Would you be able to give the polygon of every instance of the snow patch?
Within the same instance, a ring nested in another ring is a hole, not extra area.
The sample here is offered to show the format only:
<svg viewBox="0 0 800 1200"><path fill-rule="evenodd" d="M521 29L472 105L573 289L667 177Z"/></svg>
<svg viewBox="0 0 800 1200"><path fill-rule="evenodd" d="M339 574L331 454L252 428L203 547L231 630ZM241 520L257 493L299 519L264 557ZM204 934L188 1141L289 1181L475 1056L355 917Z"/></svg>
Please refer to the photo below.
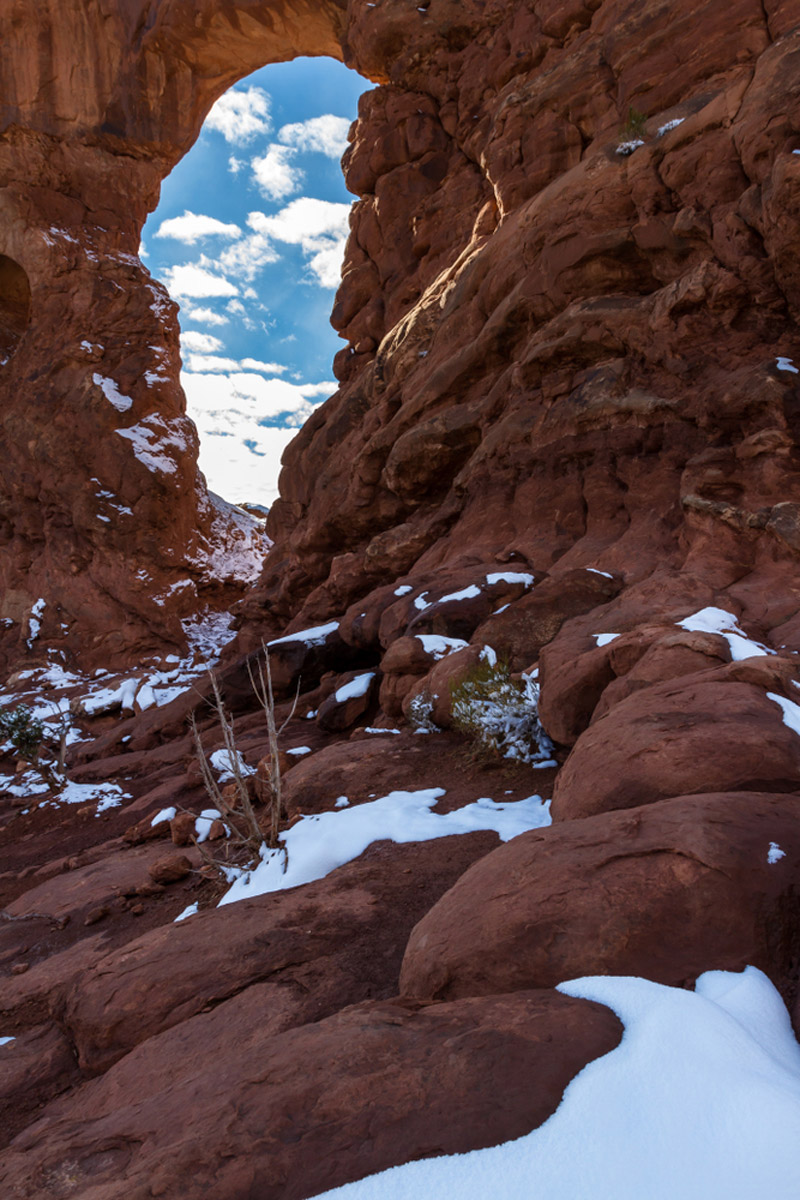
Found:
<svg viewBox="0 0 800 1200"><path fill-rule="evenodd" d="M273 640L268 643L268 647L297 642L301 642L307 645L323 645L329 636L339 628L339 622L335 621L327 624L306 629Z"/></svg>
<svg viewBox="0 0 800 1200"><path fill-rule="evenodd" d="M789 1200L797 1194L800 1129L800 1052L781 998L763 973L749 966L740 974L715 970L699 976L694 993L633 977L591 977L559 984L563 994L608 1005L626 1026L622 1041L613 1051L587 1065L570 1083L556 1112L531 1134L489 1149L416 1161L318 1195L317 1200L472 1200L500 1197L509 1200L593 1200Z"/></svg>
<svg viewBox="0 0 800 1200"><path fill-rule="evenodd" d="M359 698L366 695L375 676L375 672L370 672L357 676L352 680L341 687L335 692L334 697L335 703L342 704L349 700Z"/></svg>
<svg viewBox="0 0 800 1200"><path fill-rule="evenodd" d="M776 358L776 365L779 370L781 370L793 373L800 373L800 369L799 369L793 365L793 360L784 356Z"/></svg>
<svg viewBox="0 0 800 1200"><path fill-rule="evenodd" d="M728 643L732 661L741 661L751 657L775 654L775 651L747 637L738 625L737 619L732 613L717 607L709 606L676 623L678 627L691 631L720 634Z"/></svg>
<svg viewBox="0 0 800 1200"><path fill-rule="evenodd" d="M780 848L778 844L774 842L770 842L767 858L767 863L770 865L777 863L780 859L786 856L784 851Z"/></svg>
<svg viewBox="0 0 800 1200"><path fill-rule="evenodd" d="M174 920L173 923L179 922L197 913L198 911L198 903L196 902L186 907Z"/></svg>
<svg viewBox="0 0 800 1200"><path fill-rule="evenodd" d="M517 802L496 802L486 798L444 815L430 812L445 791L442 787L414 791L394 791L374 801L347 808L302 817L289 829L279 835L283 846L274 851L262 846L261 861L255 868L240 875L221 899L220 906L238 900L289 888L323 878L338 867L358 857L373 842L387 839L399 844L424 841L480 830L494 830L504 842L527 830L550 824L549 802L537 795Z"/></svg>
<svg viewBox="0 0 800 1200"><path fill-rule="evenodd" d="M45 599L41 598L33 604L28 620L28 635L26 642L29 649L32 648L34 642L38 637L41 627L42 619L46 605Z"/></svg>
<svg viewBox="0 0 800 1200"><path fill-rule="evenodd" d="M534 576L528 573L507 571L509 572L497 572L486 575L486 583L491 586L501 583L505 583L512 584L521 583L528 587L534 585Z"/></svg>
<svg viewBox="0 0 800 1200"><path fill-rule="evenodd" d="M107 400L121 413L129 411L133 404L133 399L121 393L115 381L111 378L102 376L98 373L93 373L93 383L100 388Z"/></svg>
<svg viewBox="0 0 800 1200"><path fill-rule="evenodd" d="M159 824L171 821L177 814L177 810L174 806L170 806L159 811L151 820L151 827L154 827Z"/></svg>
<svg viewBox="0 0 800 1200"><path fill-rule="evenodd" d="M621 635L617 633L603 633L591 635L594 637L598 647L604 647Z"/></svg>
<svg viewBox="0 0 800 1200"><path fill-rule="evenodd" d="M782 719L784 724L800 736L800 705L785 698L776 693L766 692L767 698L778 704L782 711Z"/></svg>
<svg viewBox="0 0 800 1200"><path fill-rule="evenodd" d="M467 647L468 643L461 639L446 637L442 635L424 634L415 636L421 643L426 654L437 661L452 653Z"/></svg>
<svg viewBox="0 0 800 1200"><path fill-rule="evenodd" d="M461 601L476 598L481 595L480 588L475 585L471 585L459 591L448 594L440 598L436 603L441 604L453 601Z"/></svg>

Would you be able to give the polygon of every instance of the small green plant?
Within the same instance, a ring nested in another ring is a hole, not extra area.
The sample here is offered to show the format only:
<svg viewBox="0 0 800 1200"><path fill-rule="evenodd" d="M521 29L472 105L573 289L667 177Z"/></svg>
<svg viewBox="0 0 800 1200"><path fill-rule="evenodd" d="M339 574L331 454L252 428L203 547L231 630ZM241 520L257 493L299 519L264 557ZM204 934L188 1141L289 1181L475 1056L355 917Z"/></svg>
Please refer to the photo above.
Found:
<svg viewBox="0 0 800 1200"><path fill-rule="evenodd" d="M626 121L620 130L620 138L628 141L638 139L643 139L646 131L647 115L630 106L628 110Z"/></svg>
<svg viewBox="0 0 800 1200"><path fill-rule="evenodd" d="M66 738L67 725L62 718L57 729L48 728L25 704L15 708L0 710L0 742L9 742L18 757L34 771L54 790L60 790L66 782L65 768ZM58 747L57 751L52 750L46 743L54 739Z"/></svg>
<svg viewBox="0 0 800 1200"><path fill-rule="evenodd" d="M462 679L451 683L451 709L454 727L472 739L479 753L496 755L528 763L542 762L552 758L553 746L542 728L538 715L539 686L532 675L512 678L508 664L485 652L478 664Z"/></svg>

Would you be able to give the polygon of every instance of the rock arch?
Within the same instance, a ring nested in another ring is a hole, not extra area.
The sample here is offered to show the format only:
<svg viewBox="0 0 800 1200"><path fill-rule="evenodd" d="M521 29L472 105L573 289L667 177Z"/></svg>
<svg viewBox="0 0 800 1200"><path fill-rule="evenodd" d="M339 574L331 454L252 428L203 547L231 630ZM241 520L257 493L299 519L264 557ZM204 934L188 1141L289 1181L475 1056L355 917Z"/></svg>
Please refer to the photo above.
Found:
<svg viewBox="0 0 800 1200"><path fill-rule="evenodd" d="M161 181L193 143L213 102L236 81L258 67L304 54L343 57L344 0L199 0L148 0L111 4L82 0L45 0L35 7L13 0L0 22L0 223L6 231L7 255L0 259L0 348L17 343L29 316L29 278L37 297L24 345L3 370L2 434L8 452L0 466L0 616L15 622L16 645L22 647L26 611L41 597L54 598L52 638L64 629L67 646L106 662L157 642L181 645L181 618L198 606L198 592L226 585L214 567L214 547L234 534L224 514L210 501L197 466L197 438L180 389L177 308L138 260L139 233L157 201ZM91 626L92 651L82 630Z"/></svg>

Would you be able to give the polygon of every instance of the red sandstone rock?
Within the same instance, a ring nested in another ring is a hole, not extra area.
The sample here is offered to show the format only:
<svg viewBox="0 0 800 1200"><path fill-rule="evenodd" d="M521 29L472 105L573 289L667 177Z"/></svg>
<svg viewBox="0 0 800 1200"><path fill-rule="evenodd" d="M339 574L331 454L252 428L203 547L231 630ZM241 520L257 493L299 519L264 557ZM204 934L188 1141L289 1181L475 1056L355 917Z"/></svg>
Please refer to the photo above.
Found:
<svg viewBox="0 0 800 1200"><path fill-rule="evenodd" d="M203 912L176 925L166 924L102 956L67 988L58 989L50 1000L77 1048L81 1066L95 1073L103 1071L138 1044L257 983L264 1034L292 1028L369 997L393 995L405 943L413 925L471 863L498 844L493 833L480 833L418 845L374 847L358 860L315 884Z"/></svg>
<svg viewBox="0 0 800 1200"><path fill-rule="evenodd" d="M429 1000L551 986L564 979L595 974L636 975L683 987L706 969L741 970L750 962L766 971L790 1001L798 988L790 937L782 914L794 906L793 881L800 857L800 814L796 796L742 792L682 797L623 812L608 813L523 834L484 858L466 873L413 930L400 974L403 994ZM772 842L785 853L776 862L768 859Z"/></svg>
<svg viewBox="0 0 800 1200"><path fill-rule="evenodd" d="M165 884L173 883L185 878L192 869L192 862L187 856L174 854L160 858L148 868L148 874L154 883Z"/></svg>
<svg viewBox="0 0 800 1200"><path fill-rule="evenodd" d="M634 807L678 794L718 791L796 791L800 785L800 737L784 724L779 705L766 697L764 688L753 683L733 681L730 668L666 682L630 696L596 721L579 737L556 782L551 809L556 820L590 816L607 810ZM768 666L775 690L777 684L775 668Z"/></svg>
<svg viewBox="0 0 800 1200"><path fill-rule="evenodd" d="M522 1136L554 1112L568 1081L590 1060L614 1048L621 1028L609 1009L544 990L429 1007L393 1000L360 1004L317 1023L274 1035L264 1020L264 984L144 1043L109 1071L54 1107L10 1146L0 1167L0 1180L8 1193L32 1199L67 1160L77 1188L95 1190L100 1200L159 1193L170 1200L193 1200L211 1189L219 1200L255 1193L265 1200L295 1200L425 1154L461 1152ZM362 1136L367 1120L372 1134Z"/></svg>

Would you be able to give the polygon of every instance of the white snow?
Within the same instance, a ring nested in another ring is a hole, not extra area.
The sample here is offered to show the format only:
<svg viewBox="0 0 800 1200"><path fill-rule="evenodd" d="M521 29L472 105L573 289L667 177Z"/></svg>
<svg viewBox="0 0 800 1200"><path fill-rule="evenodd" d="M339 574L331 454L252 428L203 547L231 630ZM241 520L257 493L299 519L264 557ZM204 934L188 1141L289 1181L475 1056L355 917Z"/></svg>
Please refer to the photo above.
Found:
<svg viewBox="0 0 800 1200"><path fill-rule="evenodd" d="M722 635L728 643L732 661L740 661L751 657L775 654L775 651L747 637L738 625L736 617L731 613L720 608L711 606L703 609L676 623L681 628L688 631L704 632Z"/></svg>
<svg viewBox="0 0 800 1200"><path fill-rule="evenodd" d="M175 474L177 470L175 459L171 455L185 453L189 447L179 425L181 418L174 418L168 422L157 413L151 413L137 424L125 429L118 429L114 432L132 443L135 456L149 471L167 474Z"/></svg>
<svg viewBox="0 0 800 1200"><path fill-rule="evenodd" d="M793 365L793 360L787 357L778 357L776 360L777 369L794 373L800 373L799 369Z"/></svg>
<svg viewBox="0 0 800 1200"><path fill-rule="evenodd" d="M461 639L445 637L441 635L424 634L415 636L421 643L425 652L437 661L453 652L466 648L468 643Z"/></svg>
<svg viewBox="0 0 800 1200"><path fill-rule="evenodd" d="M197 842L201 843L207 840L214 821L221 817L221 813L216 808L202 809L200 816L195 819L195 833Z"/></svg>
<svg viewBox="0 0 800 1200"><path fill-rule="evenodd" d="M398 735L402 732L399 729L391 728L365 727L364 732L367 734L385 734Z"/></svg>
<svg viewBox="0 0 800 1200"><path fill-rule="evenodd" d="M308 645L323 645L329 636L339 628L339 621L334 621L324 625L308 628L273 640L268 643L268 647L297 642L302 642Z"/></svg>
<svg viewBox="0 0 800 1200"><path fill-rule="evenodd" d="M118 386L114 380L103 376L96 372L93 375L93 383L101 389L106 399L121 413L129 411L133 404L133 399L121 393Z"/></svg>
<svg viewBox="0 0 800 1200"><path fill-rule="evenodd" d="M29 649L32 648L33 643L39 635L43 614L46 607L46 602L44 598L39 598L33 605L28 620L28 635L26 642Z"/></svg>
<svg viewBox="0 0 800 1200"><path fill-rule="evenodd" d="M797 704L776 693L766 692L767 698L778 704L782 711L782 722L800 736L800 705Z"/></svg>
<svg viewBox="0 0 800 1200"><path fill-rule="evenodd" d="M109 712L118 707L132 712L136 695L141 683L140 679L128 678L120 682L117 687L101 688L93 694L83 699L82 704L83 711L90 716Z"/></svg>
<svg viewBox="0 0 800 1200"><path fill-rule="evenodd" d="M484 645L479 655L479 661L484 661L492 668L496 666L498 661L496 652L490 645Z"/></svg>
<svg viewBox="0 0 800 1200"><path fill-rule="evenodd" d="M642 139L632 139L619 144L616 149L616 154L622 156L628 156L645 143Z"/></svg>
<svg viewBox="0 0 800 1200"><path fill-rule="evenodd" d="M773 865L786 856L784 851L780 848L778 844L774 842L770 842L767 858L767 862L769 865Z"/></svg>
<svg viewBox="0 0 800 1200"><path fill-rule="evenodd" d="M585 568L586 572L594 573L607 578L613 578L613 575L610 573L602 571L596 568Z"/></svg>
<svg viewBox="0 0 800 1200"><path fill-rule="evenodd" d="M304 746L292 748L287 750L286 753L293 756L301 756L312 752L310 747Z"/></svg>
<svg viewBox="0 0 800 1200"><path fill-rule="evenodd" d="M216 751L209 756L210 765L219 773L219 781L223 783L234 780L233 765L228 751L224 748ZM239 770L243 776L256 775L256 768L247 765L240 752L236 750Z"/></svg>
<svg viewBox="0 0 800 1200"><path fill-rule="evenodd" d="M68 781L55 798L61 803L74 804L86 804L98 801L97 815L110 808L120 807L123 800L130 798L129 794L124 792L119 785L110 783L80 783Z"/></svg>
<svg viewBox="0 0 800 1200"><path fill-rule="evenodd" d="M171 821L177 814L177 810L175 806L170 806L159 811L151 820L151 827L154 827L158 824Z"/></svg>
<svg viewBox="0 0 800 1200"><path fill-rule="evenodd" d="M481 595L480 588L475 585L471 585L454 593L450 593L440 598L436 603L441 604L452 601L460 601L475 598Z"/></svg>
<svg viewBox="0 0 800 1200"><path fill-rule="evenodd" d="M174 920L173 923L177 923L198 912L198 903L196 902L186 907Z"/></svg>
<svg viewBox="0 0 800 1200"><path fill-rule="evenodd" d="M591 635L594 637L598 647L604 647L621 635L617 633L603 633Z"/></svg>
<svg viewBox="0 0 800 1200"><path fill-rule="evenodd" d="M348 797L344 795L340 795L335 802L335 808L340 809L349 806L349 801Z"/></svg>
<svg viewBox="0 0 800 1200"><path fill-rule="evenodd" d="M539 1129L510 1143L464 1154L423 1159L323 1193L316 1200L486 1200L707 1200L793 1200L797 1197L800 1161L800 1054L783 1001L765 975L749 966L740 974L713 970L699 977L694 993L637 978L589 977L558 985L562 993L608 1005L625 1024L623 1040L617 1048L586 1066L570 1083L556 1112Z"/></svg>
<svg viewBox="0 0 800 1200"><path fill-rule="evenodd" d="M415 791L394 791L374 801L339 810L304 816L280 836L283 847L273 851L262 846L262 861L252 870L242 874L223 896L220 906L246 898L298 886L324 877L338 867L356 858L374 841L390 840L396 843L418 842L479 830L495 830L504 842L526 830L550 824L549 802L536 795L521 801L496 803L490 799L482 799L445 815L430 812L445 791L442 787Z"/></svg>
<svg viewBox="0 0 800 1200"><path fill-rule="evenodd" d="M679 126L684 122L685 118L681 117L678 118L674 118L658 128L656 133L656 137L661 137L666 133Z"/></svg>
<svg viewBox="0 0 800 1200"><path fill-rule="evenodd" d="M342 704L351 699L359 698L365 696L368 691L372 681L375 677L375 672L370 672L356 676L353 680L341 686L334 694L335 703Z"/></svg>
<svg viewBox="0 0 800 1200"><path fill-rule="evenodd" d="M422 611L431 606L431 601L426 600L427 592L423 592L414 599L414 606L418 611Z"/></svg>
<svg viewBox="0 0 800 1200"><path fill-rule="evenodd" d="M402 585L395 589L393 594L398 597L404 596L411 592L413 589L411 585Z"/></svg>
<svg viewBox="0 0 800 1200"><path fill-rule="evenodd" d="M497 572L486 575L486 583L491 586L500 583L506 583L510 584L521 583L528 587L534 585L534 576L528 573L506 571L508 572Z"/></svg>
<svg viewBox="0 0 800 1200"><path fill-rule="evenodd" d="M14 1037L6 1036L4 1037L0 1037L0 1046L8 1044L12 1042L17 1039Z"/></svg>

